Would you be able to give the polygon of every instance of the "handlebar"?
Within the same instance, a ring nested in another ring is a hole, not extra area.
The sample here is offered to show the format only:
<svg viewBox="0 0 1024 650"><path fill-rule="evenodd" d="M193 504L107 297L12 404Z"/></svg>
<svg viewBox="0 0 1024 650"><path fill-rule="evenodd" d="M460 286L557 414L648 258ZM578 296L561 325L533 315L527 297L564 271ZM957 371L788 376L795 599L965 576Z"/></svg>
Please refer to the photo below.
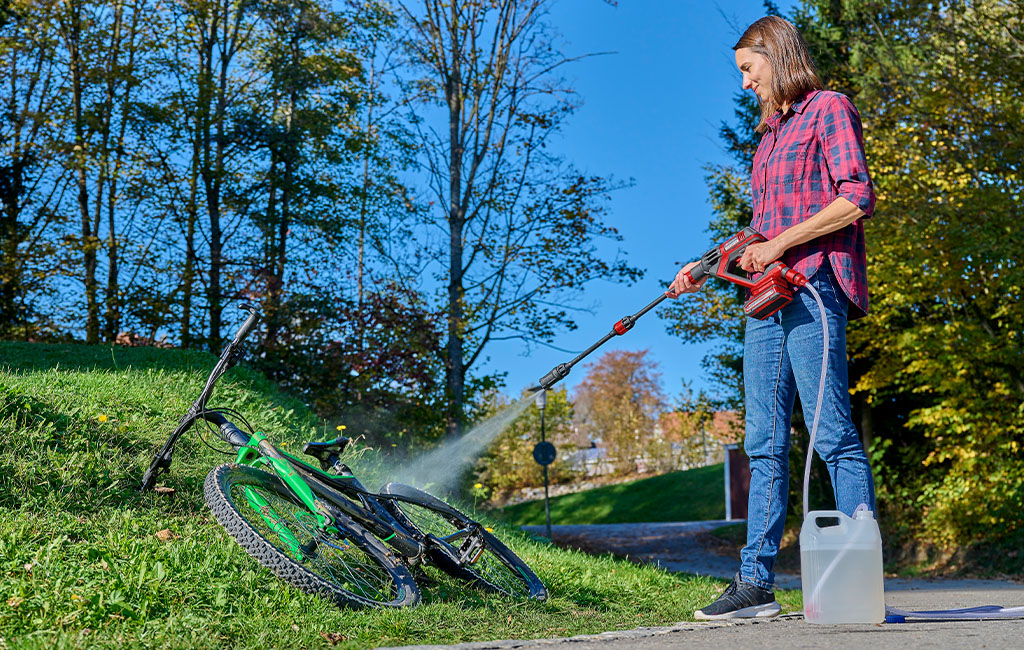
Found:
<svg viewBox="0 0 1024 650"><path fill-rule="evenodd" d="M197 418L202 418L217 426L219 437L234 446L245 446L251 438L218 413L206 410L206 404L212 394L215 383L239 358L239 346L256 327L262 316L256 307L250 304L241 304L239 308L250 313L235 335L234 339L225 347L217 363L211 372L202 391L199 396L179 422L177 427L154 458L144 475L141 488L144 491L152 488L158 476L170 467L173 448L177 441L195 422Z"/></svg>

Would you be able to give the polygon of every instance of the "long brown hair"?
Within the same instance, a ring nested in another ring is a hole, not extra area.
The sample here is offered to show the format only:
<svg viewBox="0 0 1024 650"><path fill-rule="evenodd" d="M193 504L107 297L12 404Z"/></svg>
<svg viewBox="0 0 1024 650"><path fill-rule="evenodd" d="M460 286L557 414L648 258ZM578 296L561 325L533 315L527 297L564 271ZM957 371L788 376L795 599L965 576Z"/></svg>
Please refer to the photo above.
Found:
<svg viewBox="0 0 1024 650"><path fill-rule="evenodd" d="M786 103L792 103L806 91L824 88L805 41L795 26L781 17L767 16L756 21L747 28L732 49L750 48L754 52L766 57L772 69L771 96L767 101L761 102L761 118L755 132L763 132L767 127L767 120Z"/></svg>

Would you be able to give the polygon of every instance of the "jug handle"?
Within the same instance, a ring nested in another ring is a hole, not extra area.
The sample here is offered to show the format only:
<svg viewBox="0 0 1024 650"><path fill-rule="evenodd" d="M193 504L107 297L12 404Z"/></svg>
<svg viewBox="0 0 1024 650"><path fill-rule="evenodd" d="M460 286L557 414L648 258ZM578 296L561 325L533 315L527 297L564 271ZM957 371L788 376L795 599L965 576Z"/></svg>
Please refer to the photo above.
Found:
<svg viewBox="0 0 1024 650"><path fill-rule="evenodd" d="M809 513L809 517L814 528L819 531L823 531L827 529L838 529L837 532L844 532L847 528L847 522L852 518L840 511L834 510L832 511L813 511ZM839 522L839 526L834 526L822 527L818 525L818 520L823 518L836 518Z"/></svg>

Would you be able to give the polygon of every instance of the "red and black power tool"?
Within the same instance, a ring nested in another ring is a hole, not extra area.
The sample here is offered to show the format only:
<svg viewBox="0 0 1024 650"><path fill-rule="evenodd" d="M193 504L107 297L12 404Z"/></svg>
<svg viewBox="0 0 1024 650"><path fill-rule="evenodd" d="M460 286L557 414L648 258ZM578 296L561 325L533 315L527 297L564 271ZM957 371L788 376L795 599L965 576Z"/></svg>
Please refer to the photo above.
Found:
<svg viewBox="0 0 1024 650"><path fill-rule="evenodd" d="M791 285L805 286L808 280L800 273L777 261L766 267L761 277L754 281L739 266L739 261L747 247L751 244L766 241L765 237L748 226L723 243L711 249L702 256L697 265L686 274L692 284L707 276L713 276L744 287L751 293L744 305L744 312L749 316L762 320L772 315L791 302L793 295Z"/></svg>
<svg viewBox="0 0 1024 650"><path fill-rule="evenodd" d="M748 226L726 241L706 252L688 273L689 282L695 283L708 276L713 276L744 287L751 293L744 305L744 312L749 316L764 320L792 302L793 296L792 284L801 287L807 285L807 279L800 273L777 261L770 264L755 282L738 265L743 253L750 244L764 242L766 238ZM632 328L637 320L668 297L664 293L635 314L623 318L614 324L612 331L569 362L558 365L541 378L533 391L546 390L568 375L573 366L615 336L624 334Z"/></svg>

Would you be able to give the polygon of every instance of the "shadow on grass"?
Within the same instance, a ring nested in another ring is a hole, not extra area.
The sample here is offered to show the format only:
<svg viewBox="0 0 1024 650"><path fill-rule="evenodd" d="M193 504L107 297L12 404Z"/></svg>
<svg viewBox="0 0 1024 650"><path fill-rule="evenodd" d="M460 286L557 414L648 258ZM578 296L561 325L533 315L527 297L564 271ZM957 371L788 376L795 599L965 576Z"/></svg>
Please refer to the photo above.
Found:
<svg viewBox="0 0 1024 650"><path fill-rule="evenodd" d="M41 509L49 511L56 507L71 515L91 515L109 507L153 506L154 496L137 492L145 466L139 466L138 458L149 456L153 450L153 442L132 428L103 425L84 416L59 410L53 405L7 387L0 385L0 438L4 441L0 451L0 506L15 509ZM187 493L200 493L204 477L187 472L175 477L179 488Z"/></svg>

